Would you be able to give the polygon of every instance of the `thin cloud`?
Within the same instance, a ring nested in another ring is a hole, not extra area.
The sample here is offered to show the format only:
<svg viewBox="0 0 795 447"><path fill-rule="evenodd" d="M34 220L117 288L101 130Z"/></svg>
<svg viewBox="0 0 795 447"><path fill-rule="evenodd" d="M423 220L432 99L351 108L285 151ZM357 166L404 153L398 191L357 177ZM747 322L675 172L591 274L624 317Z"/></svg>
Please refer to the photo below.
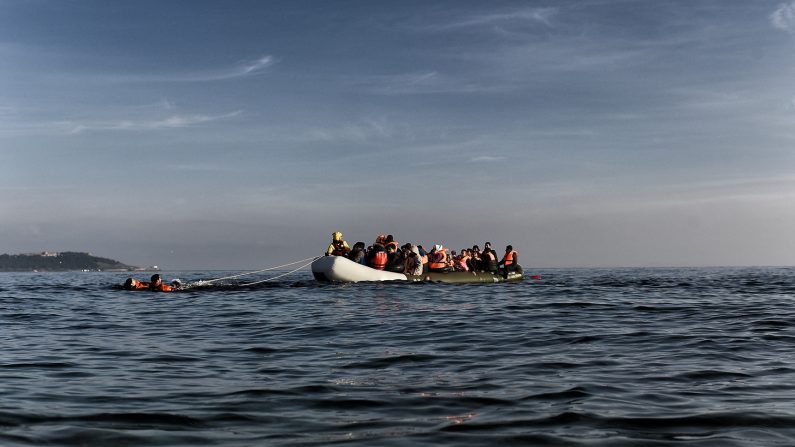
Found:
<svg viewBox="0 0 795 447"><path fill-rule="evenodd" d="M127 75L119 75L99 76L98 79L108 82L202 82L221 81L253 77L262 74L270 67L279 62L274 56L267 55L254 60L243 61L232 67L223 69L207 70L198 70L194 72L183 72Z"/></svg>
<svg viewBox="0 0 795 447"><path fill-rule="evenodd" d="M428 94L471 93L486 93L504 91L504 86L489 84L443 75L436 71L364 77L351 82L355 85L371 93L383 95Z"/></svg>
<svg viewBox="0 0 795 447"><path fill-rule="evenodd" d="M190 127L210 122L232 118L240 115L243 111L237 111L221 115L176 115L157 120L139 120L101 121L85 123L61 123L61 125L68 128L68 133L73 134L79 134L92 131L138 131L181 128Z"/></svg>
<svg viewBox="0 0 795 447"><path fill-rule="evenodd" d="M451 30L461 28L492 26L513 22L518 23L528 22L535 23L539 23L552 28L551 19L559 12L558 8L546 7L548 8L527 8L504 13L485 14L466 17L458 21L439 25L432 27L433 30L440 31Z"/></svg>
<svg viewBox="0 0 795 447"><path fill-rule="evenodd" d="M506 157L502 156L488 156L485 155L481 156L476 156L471 158L470 161L474 163L479 162L492 162L501 161L506 159Z"/></svg>
<svg viewBox="0 0 795 447"><path fill-rule="evenodd" d="M245 61L230 69L219 71L201 72L182 75L174 75L173 77L165 76L163 80L179 82L179 81L188 82L215 81L227 80L239 78L250 77L259 74L276 62L274 57L268 55L252 61Z"/></svg>
<svg viewBox="0 0 795 447"><path fill-rule="evenodd" d="M770 17L771 23L775 28L790 32L795 32L795 1L793 2L780 4L778 8Z"/></svg>

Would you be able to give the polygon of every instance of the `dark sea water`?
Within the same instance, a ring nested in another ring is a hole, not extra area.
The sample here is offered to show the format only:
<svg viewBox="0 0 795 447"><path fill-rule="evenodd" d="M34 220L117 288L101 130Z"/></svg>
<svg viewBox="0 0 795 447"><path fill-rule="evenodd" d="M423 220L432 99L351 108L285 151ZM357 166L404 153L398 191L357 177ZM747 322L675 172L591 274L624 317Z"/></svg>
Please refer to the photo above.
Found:
<svg viewBox="0 0 795 447"><path fill-rule="evenodd" d="M127 273L0 274L0 445L193 446L307 445L470 446L502 445L619 446L793 446L795 435L795 268L755 268L751 269L703 269L527 270L543 278L515 284L471 285L415 284L316 285L307 271L259 286L206 288L171 294L123 291L117 288ZM224 272L165 272L186 281L222 276Z"/></svg>

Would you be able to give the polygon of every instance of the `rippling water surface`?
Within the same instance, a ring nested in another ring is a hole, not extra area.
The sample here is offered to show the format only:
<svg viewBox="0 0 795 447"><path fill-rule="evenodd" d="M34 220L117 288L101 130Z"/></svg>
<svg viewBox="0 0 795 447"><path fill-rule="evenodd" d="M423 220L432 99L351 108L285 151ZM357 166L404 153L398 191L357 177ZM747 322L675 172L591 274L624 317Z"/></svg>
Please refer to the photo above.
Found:
<svg viewBox="0 0 795 447"><path fill-rule="evenodd" d="M305 273L261 286L196 289L172 295L118 290L126 273L0 274L0 445L393 445L584 445L795 446L795 268L751 269L672 269L540 270L541 280L489 285L395 284L318 285ZM222 276L222 272L180 272L183 281Z"/></svg>

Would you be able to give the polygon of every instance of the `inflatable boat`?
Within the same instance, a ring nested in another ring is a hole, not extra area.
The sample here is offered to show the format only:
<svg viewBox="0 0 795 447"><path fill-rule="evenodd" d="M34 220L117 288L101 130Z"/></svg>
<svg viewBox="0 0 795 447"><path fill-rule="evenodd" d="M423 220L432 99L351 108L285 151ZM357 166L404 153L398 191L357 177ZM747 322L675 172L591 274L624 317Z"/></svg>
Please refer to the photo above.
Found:
<svg viewBox="0 0 795 447"><path fill-rule="evenodd" d="M522 267L517 266L517 270L509 273L507 279L499 274L484 272L450 272L446 273L432 272L416 276L374 269L352 261L342 256L324 256L311 263L312 272L316 280L322 282L351 282L374 281L432 281L450 283L493 283L519 281L523 279Z"/></svg>

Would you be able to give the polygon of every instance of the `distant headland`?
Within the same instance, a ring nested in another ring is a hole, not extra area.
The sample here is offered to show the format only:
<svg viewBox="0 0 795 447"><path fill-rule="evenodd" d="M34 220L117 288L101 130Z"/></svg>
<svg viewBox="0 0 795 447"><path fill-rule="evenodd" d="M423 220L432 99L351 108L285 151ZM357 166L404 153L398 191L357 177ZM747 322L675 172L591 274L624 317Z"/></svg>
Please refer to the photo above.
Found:
<svg viewBox="0 0 795 447"><path fill-rule="evenodd" d="M137 267L124 264L116 260L94 256L90 253L78 252L42 252L38 253L16 254L11 255L7 254L0 255L0 271L7 272L39 271L46 272L75 271L125 271L142 270Z"/></svg>

